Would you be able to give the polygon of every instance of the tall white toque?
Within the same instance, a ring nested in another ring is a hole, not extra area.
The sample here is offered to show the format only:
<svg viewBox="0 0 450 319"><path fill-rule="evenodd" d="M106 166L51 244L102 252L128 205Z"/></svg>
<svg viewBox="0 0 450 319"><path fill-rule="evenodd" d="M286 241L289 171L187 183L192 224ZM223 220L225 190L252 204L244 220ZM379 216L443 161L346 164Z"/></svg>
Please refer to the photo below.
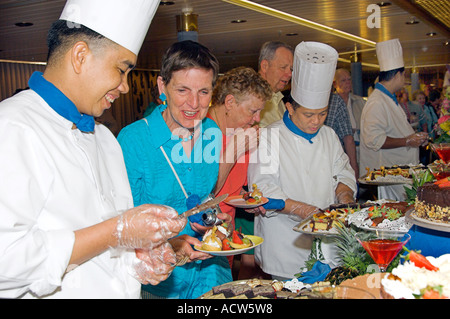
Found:
<svg viewBox="0 0 450 319"><path fill-rule="evenodd" d="M380 68L380 71L388 71L404 67L404 64L402 48L399 39L393 39L391 40L384 41L376 44L376 53Z"/></svg>
<svg viewBox="0 0 450 319"><path fill-rule="evenodd" d="M311 109L320 109L326 107L328 103L336 68L338 56L338 52L330 46L319 42L301 42L295 49L294 55L292 81L291 96L301 106Z"/></svg>
<svg viewBox="0 0 450 319"><path fill-rule="evenodd" d="M61 20L67 20L69 27L76 27L81 24L87 27L126 48L137 55L139 52L160 2L159 0L67 0L66 4L60 17Z"/></svg>

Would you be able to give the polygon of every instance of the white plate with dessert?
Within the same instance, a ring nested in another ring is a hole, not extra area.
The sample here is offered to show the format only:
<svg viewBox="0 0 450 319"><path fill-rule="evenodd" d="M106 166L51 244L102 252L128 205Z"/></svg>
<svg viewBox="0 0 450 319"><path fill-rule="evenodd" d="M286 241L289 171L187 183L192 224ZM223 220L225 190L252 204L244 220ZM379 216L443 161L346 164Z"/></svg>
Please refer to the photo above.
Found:
<svg viewBox="0 0 450 319"><path fill-rule="evenodd" d="M246 209L258 207L267 203L268 199L263 196L262 192L258 188L256 184L252 184L252 191L247 192L241 195L229 196L225 201L226 204L233 206L237 208L241 208Z"/></svg>
<svg viewBox="0 0 450 319"><path fill-rule="evenodd" d="M193 247L199 251L204 252L216 256L230 256L242 254L262 244L264 241L262 237L251 235L245 235L235 230L231 232L226 229L226 228L219 225L214 227L206 232L202 239L200 247L197 245Z"/></svg>
<svg viewBox="0 0 450 319"><path fill-rule="evenodd" d="M237 208L241 208L246 209L258 207L267 203L268 199L264 197L262 197L258 200L254 200L253 198L247 199L246 200L243 196L245 195L238 195L234 196L229 196L224 202L229 205L233 206Z"/></svg>

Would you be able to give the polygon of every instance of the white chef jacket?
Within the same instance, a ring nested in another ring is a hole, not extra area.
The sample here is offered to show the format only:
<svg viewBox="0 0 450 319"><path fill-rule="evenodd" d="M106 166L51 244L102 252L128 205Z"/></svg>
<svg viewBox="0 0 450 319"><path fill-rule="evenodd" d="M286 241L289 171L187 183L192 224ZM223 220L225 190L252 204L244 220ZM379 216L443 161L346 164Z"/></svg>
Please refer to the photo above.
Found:
<svg viewBox="0 0 450 319"><path fill-rule="evenodd" d="M257 151L251 154L248 172L248 179L249 185L255 183L262 191L264 197L280 199L291 199L313 205L323 209L336 202L335 190L339 182L349 186L356 194L356 182L353 170L337 136L333 129L327 126L323 126L312 140L312 144L302 137L295 134L287 128L282 119L262 130L260 146ZM291 278L302 269L310 253L313 236L297 232L292 229L300 223L289 218L287 214L268 211L265 216L255 216L255 235L263 237L265 243L255 248L255 259L264 272L272 275ZM329 238L322 237L322 246L325 260L333 269L337 264L335 246Z"/></svg>
<svg viewBox="0 0 450 319"><path fill-rule="evenodd" d="M110 131L102 125L95 125L95 133L83 133L77 129L72 129L73 123L58 115L35 91L26 90L0 103L0 221L0 297L15 298L139 298L141 284L128 273L129 267L136 257L133 251L109 250L66 273L75 238L73 231L99 223L116 215L119 211L134 207L120 146Z"/></svg>
<svg viewBox="0 0 450 319"><path fill-rule="evenodd" d="M381 149L387 137L396 138L403 138L414 133L414 130L408 122L406 115L401 106L396 104L392 99L380 90L375 89L368 99L363 110L361 118L360 166L361 175L365 175L368 167L371 170L379 168L382 166L389 167L395 165L419 164L419 148L404 147L388 149ZM397 185L393 186L383 186L379 187L379 197L396 200L405 200L405 193L402 185Z"/></svg>

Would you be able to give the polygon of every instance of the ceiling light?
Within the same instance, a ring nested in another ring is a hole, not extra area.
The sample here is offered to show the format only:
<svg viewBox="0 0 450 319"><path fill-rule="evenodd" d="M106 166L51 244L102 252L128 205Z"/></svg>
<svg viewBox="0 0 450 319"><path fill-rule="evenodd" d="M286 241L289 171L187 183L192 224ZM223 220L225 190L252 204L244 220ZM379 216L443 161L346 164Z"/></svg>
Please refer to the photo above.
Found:
<svg viewBox="0 0 450 319"><path fill-rule="evenodd" d="M376 4L380 7L384 7L389 6L392 4L389 2L385 2L383 1Z"/></svg>
<svg viewBox="0 0 450 319"><path fill-rule="evenodd" d="M304 26L330 34L352 41L372 47L376 47L376 42L339 30L302 18L298 17L294 15L271 8L251 1L245 0L222 0L222 1L236 5L281 19Z"/></svg>
<svg viewBox="0 0 450 319"><path fill-rule="evenodd" d="M33 26L33 23L29 22L19 22L14 24L17 26L20 27L28 27Z"/></svg>
<svg viewBox="0 0 450 319"><path fill-rule="evenodd" d="M244 23L248 21L241 19L235 19L237 20L232 20L231 23L238 23L236 24L240 23Z"/></svg>
<svg viewBox="0 0 450 319"><path fill-rule="evenodd" d="M435 32L430 32L425 35L432 37L437 35L437 33Z"/></svg>
<svg viewBox="0 0 450 319"><path fill-rule="evenodd" d="M416 20L415 17L411 17L411 19L405 23L408 25L412 25L417 24L420 22Z"/></svg>

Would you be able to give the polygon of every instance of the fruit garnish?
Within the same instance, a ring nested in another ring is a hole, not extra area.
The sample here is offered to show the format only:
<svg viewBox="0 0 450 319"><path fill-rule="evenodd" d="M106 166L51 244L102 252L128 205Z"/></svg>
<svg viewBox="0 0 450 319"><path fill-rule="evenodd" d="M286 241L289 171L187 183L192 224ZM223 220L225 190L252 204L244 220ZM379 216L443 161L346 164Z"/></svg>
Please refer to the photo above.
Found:
<svg viewBox="0 0 450 319"><path fill-rule="evenodd" d="M408 250L408 249L404 247L405 250L408 251L408 255L405 256L405 260L410 260L416 267L423 268L433 271L437 271L440 269L439 268L431 264L431 262L424 256L418 252L417 252L413 250Z"/></svg>

